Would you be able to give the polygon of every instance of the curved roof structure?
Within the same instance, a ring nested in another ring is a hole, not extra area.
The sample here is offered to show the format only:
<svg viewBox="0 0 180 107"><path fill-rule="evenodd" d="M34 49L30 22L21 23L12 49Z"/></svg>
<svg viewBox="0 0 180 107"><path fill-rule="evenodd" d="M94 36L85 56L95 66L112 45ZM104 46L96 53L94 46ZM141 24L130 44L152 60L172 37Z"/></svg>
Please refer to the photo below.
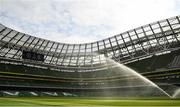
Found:
<svg viewBox="0 0 180 107"><path fill-rule="evenodd" d="M90 43L80 44L70 44L60 43L39 38L19 32L0 24L0 58L7 60L12 60L25 63L30 63L35 65L55 67L55 69L61 68L62 71L73 72L77 71L80 72L96 71L100 69L105 69L107 61L105 57L110 58L118 62L125 63L147 57L149 57L155 54L169 51L177 49L180 47L180 16L176 16L171 18L159 21L142 26L116 35L102 40ZM44 55L44 62L38 61L34 61L22 58L22 54L23 50L39 53Z"/></svg>

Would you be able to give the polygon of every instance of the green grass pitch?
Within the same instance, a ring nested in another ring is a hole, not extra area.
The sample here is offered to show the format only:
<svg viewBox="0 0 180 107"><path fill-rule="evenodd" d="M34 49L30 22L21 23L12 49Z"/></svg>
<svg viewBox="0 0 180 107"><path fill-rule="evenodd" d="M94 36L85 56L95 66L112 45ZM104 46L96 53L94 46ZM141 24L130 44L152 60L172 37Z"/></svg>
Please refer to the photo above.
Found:
<svg viewBox="0 0 180 107"><path fill-rule="evenodd" d="M73 106L80 107L78 106L87 107L85 106L92 107L96 107L107 106L105 107L114 106L133 106L140 107L138 106L144 107L148 106L151 107L155 107L159 106L163 107L165 106L170 107L175 106L180 107L180 99L172 99L158 98L134 99L115 98L109 98L111 97L105 98L97 97L93 97L87 98L89 97L0 97L0 106L19 106L23 107L30 106L41 106L39 107L46 106L59 106L66 107Z"/></svg>

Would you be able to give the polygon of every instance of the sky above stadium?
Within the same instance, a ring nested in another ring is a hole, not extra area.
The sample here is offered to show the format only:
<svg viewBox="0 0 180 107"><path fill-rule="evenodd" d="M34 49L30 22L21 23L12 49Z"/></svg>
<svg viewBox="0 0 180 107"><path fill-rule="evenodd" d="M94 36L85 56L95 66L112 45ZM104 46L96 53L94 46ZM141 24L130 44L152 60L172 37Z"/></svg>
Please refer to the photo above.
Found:
<svg viewBox="0 0 180 107"><path fill-rule="evenodd" d="M146 24L163 19L178 15L180 15L180 0L0 0L0 23L21 32L35 36L59 42L68 43L84 43L91 42L103 39L126 31L142 25Z"/></svg>

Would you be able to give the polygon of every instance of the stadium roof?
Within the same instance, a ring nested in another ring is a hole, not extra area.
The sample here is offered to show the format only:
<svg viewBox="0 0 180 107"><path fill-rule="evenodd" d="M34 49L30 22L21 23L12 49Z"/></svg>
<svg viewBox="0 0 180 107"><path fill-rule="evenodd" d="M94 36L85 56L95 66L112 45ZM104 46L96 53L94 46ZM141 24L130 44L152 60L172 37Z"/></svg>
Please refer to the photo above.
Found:
<svg viewBox="0 0 180 107"><path fill-rule="evenodd" d="M159 21L142 26L113 36L102 40L90 43L80 44L68 44L51 41L36 37L23 33L16 31L1 24L0 27L0 54L1 58L9 59L13 60L14 59L20 61L25 61L29 62L29 60L22 59L23 50L29 51L41 54L43 54L45 60L43 64L47 65L46 64L58 67L70 67L79 69L80 67L84 70L88 70L99 69L99 67L104 66L106 62L105 56L106 57L110 58L118 62L124 63L129 61L136 60L143 57L147 57L155 54L159 52L164 52L173 50L179 48L180 32L180 16L176 16L171 18ZM31 61L36 63L39 61ZM42 64L42 62L38 63Z"/></svg>

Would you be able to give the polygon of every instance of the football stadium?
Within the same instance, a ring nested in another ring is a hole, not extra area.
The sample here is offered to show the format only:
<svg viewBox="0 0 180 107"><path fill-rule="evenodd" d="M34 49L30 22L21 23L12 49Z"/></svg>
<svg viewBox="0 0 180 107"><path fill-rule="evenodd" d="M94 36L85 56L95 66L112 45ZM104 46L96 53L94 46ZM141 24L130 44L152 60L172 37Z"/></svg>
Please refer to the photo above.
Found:
<svg viewBox="0 0 180 107"><path fill-rule="evenodd" d="M44 105L54 106L58 105L67 106L128 106L180 106L180 99L179 101L180 93L180 16L173 17L151 23L113 36L99 41L89 43L77 44L69 44L56 42L33 36L11 29L0 23L0 105L3 106L11 105L16 106L46 106Z"/></svg>

